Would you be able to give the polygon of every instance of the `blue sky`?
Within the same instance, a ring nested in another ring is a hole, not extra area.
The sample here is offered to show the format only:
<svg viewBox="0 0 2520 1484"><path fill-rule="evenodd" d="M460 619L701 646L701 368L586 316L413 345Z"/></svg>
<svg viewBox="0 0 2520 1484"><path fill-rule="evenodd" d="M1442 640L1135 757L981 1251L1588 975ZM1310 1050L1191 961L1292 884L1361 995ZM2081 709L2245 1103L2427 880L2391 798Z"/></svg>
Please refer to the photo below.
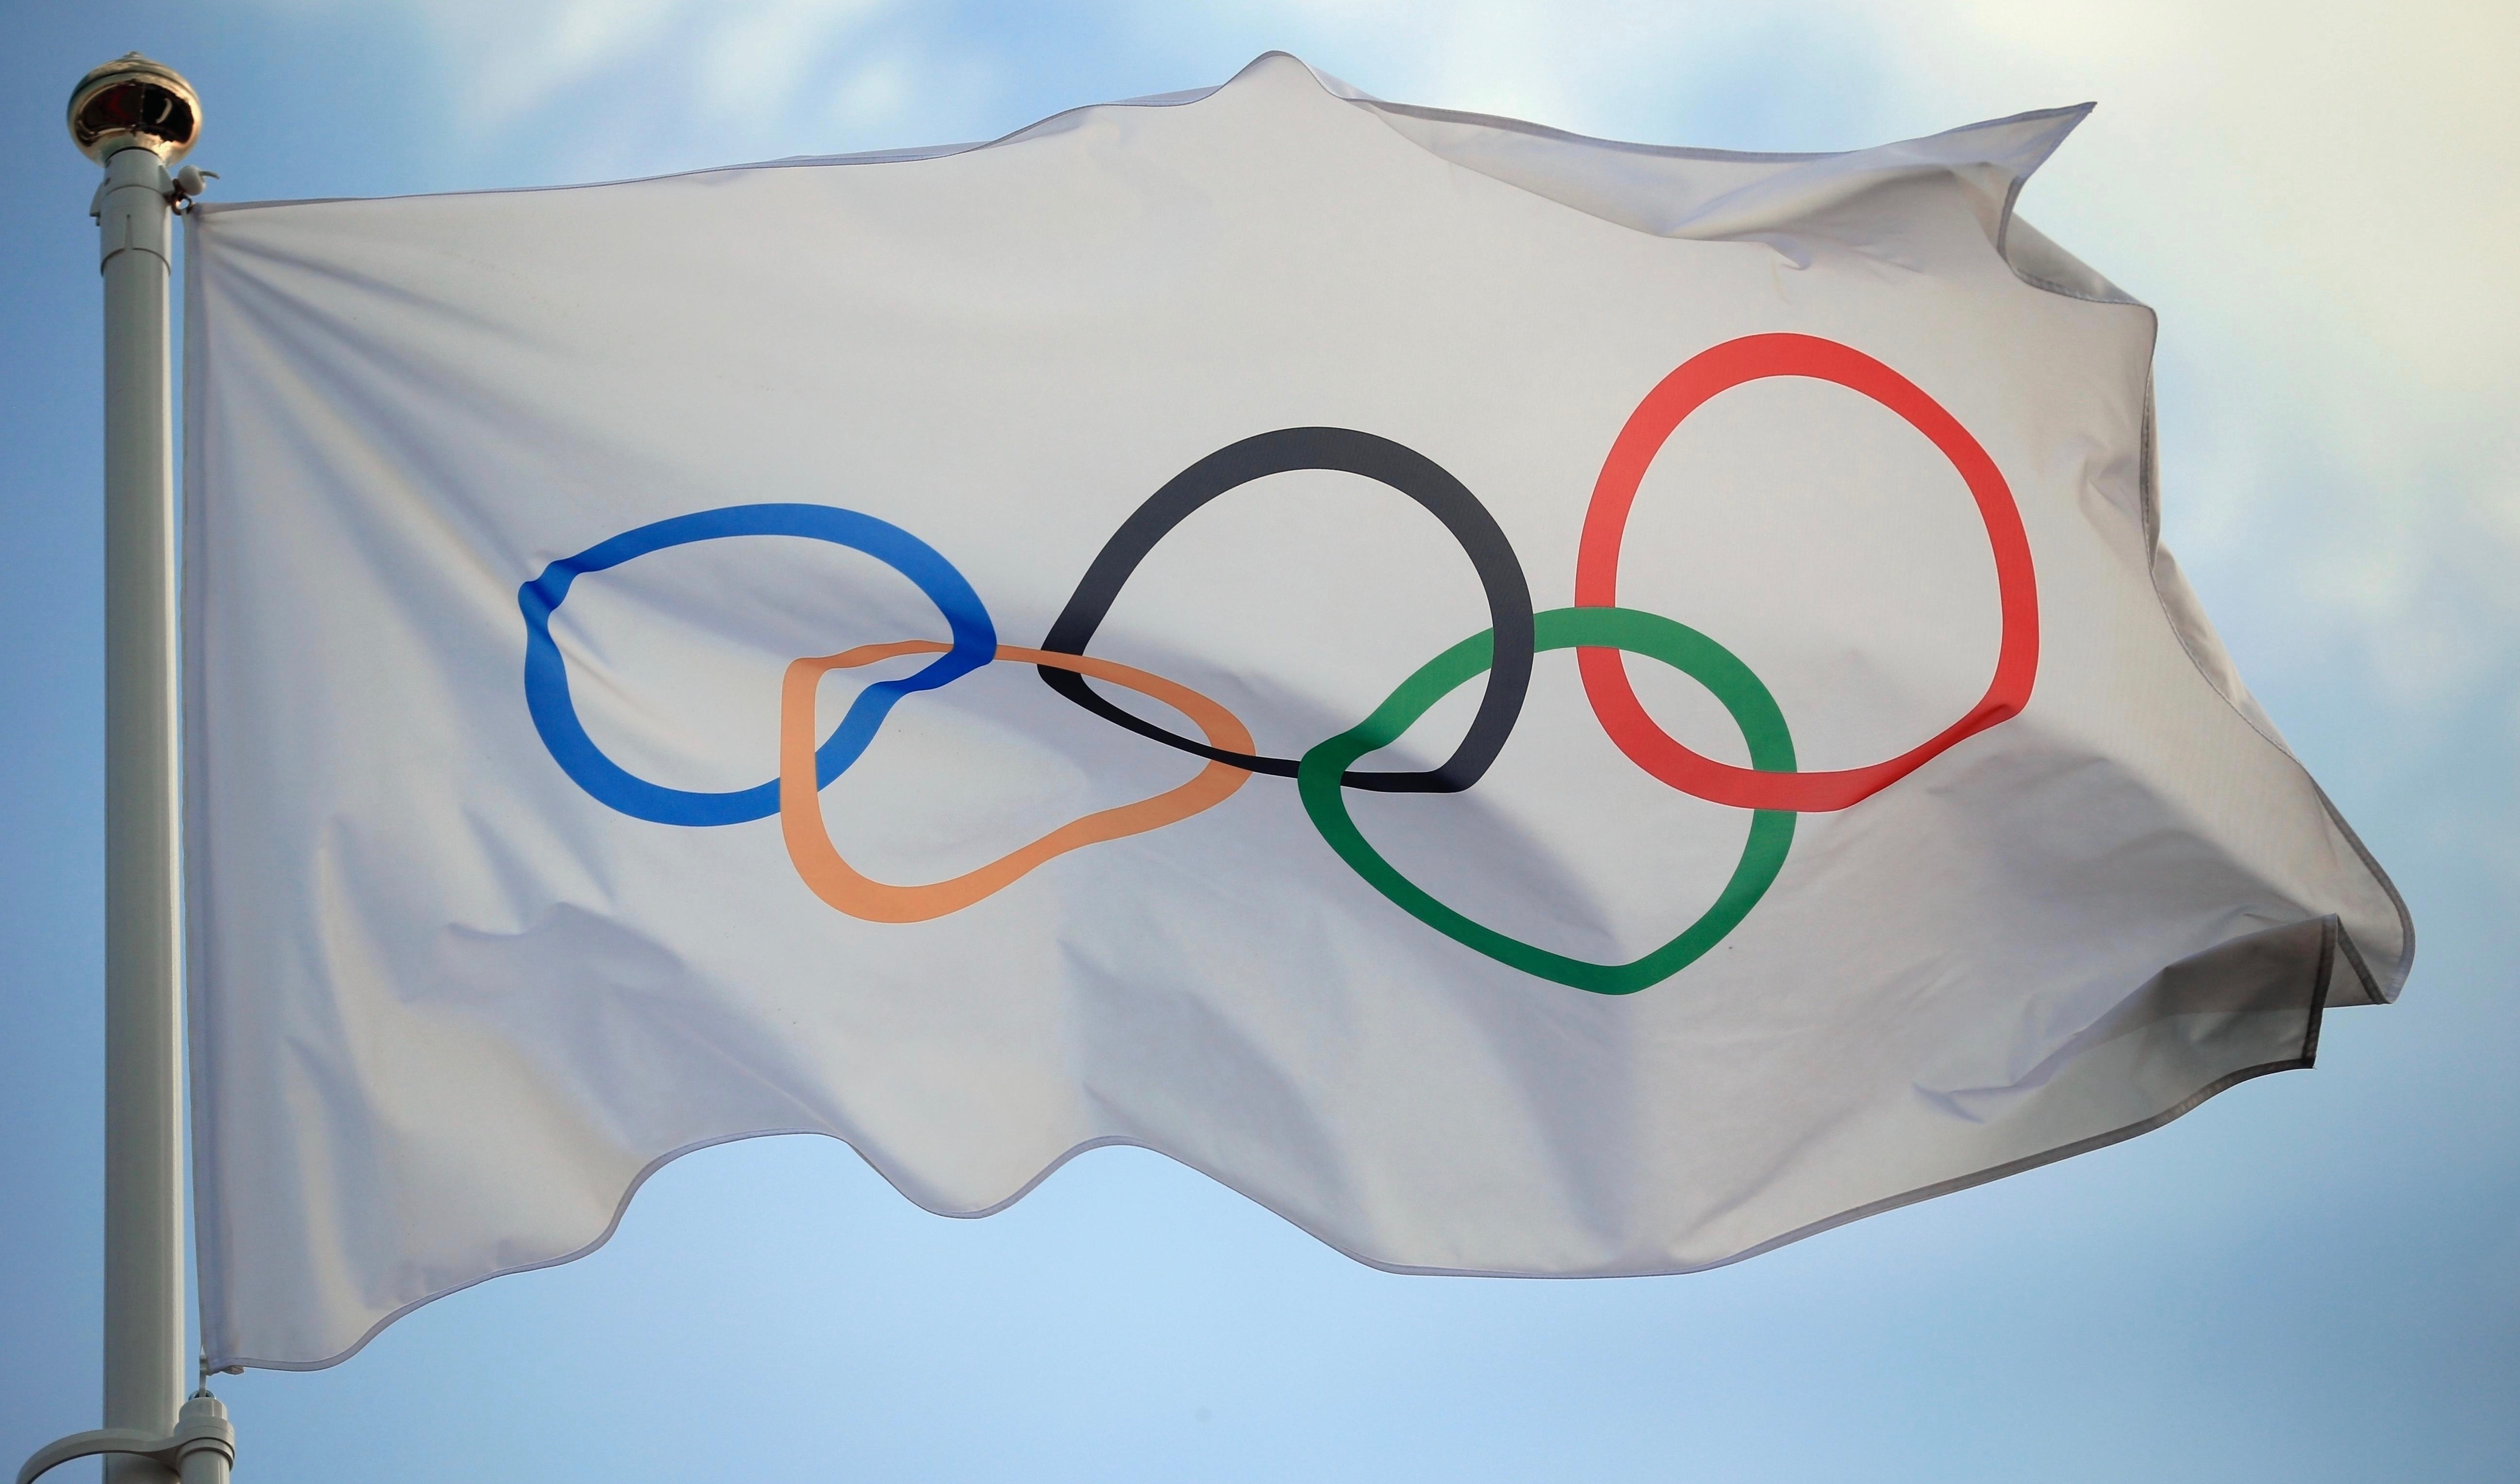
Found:
<svg viewBox="0 0 2520 1484"><path fill-rule="evenodd" d="M135 47L185 69L206 98L202 163L227 199L382 194L585 180L772 157L988 137L1071 105L1216 82L1275 47L1380 95L1655 142L1780 150L1842 149L2087 98L2102 108L2029 190L2023 213L2160 311L2166 530L2255 690L2409 899L2422 948L2403 1003L2331 1017L2318 1072L2260 1080L2143 1139L1689 1278L1587 1283L1401 1279L1354 1266L1228 1192L1140 1150L1085 1155L1005 1215L963 1223L922 1214L830 1141L763 1140L691 1157L644 1190L611 1246L576 1265L499 1281L422 1310L334 1372L225 1378L249 1479L692 1479L822 1473L890 1479L2503 1479L2520 1458L2520 450L2510 243L2520 238L2520 138L2503 86L2520 14L2493 4L1856 4L924 5L857 0L253 4L8 5L0 101L0 1456L94 1423L98 1337L101 607L93 171L62 133L61 103L85 67Z"/></svg>

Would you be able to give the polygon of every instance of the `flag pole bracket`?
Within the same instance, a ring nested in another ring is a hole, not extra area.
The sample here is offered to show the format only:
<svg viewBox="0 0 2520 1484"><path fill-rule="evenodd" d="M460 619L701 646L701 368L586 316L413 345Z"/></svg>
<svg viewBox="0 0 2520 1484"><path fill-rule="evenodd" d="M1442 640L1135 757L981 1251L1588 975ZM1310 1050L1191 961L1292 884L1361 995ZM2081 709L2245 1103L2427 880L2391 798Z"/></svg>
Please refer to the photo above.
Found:
<svg viewBox="0 0 2520 1484"><path fill-rule="evenodd" d="M223 1484L235 1462L235 1434L222 1403L203 1389L184 1404L178 1426L171 1435L160 1437L139 1428L99 1428L64 1437L34 1452L18 1471L15 1484L29 1484L53 1468L79 1459L109 1455L131 1455L157 1462L186 1484Z"/></svg>

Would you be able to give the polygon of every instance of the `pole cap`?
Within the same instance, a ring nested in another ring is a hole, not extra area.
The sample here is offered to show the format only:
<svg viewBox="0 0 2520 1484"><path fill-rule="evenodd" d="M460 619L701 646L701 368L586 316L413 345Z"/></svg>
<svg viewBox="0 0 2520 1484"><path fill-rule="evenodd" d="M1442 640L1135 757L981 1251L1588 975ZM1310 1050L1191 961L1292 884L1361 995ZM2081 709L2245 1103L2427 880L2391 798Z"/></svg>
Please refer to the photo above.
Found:
<svg viewBox="0 0 2520 1484"><path fill-rule="evenodd" d="M197 93L181 74L134 51L89 71L74 88L68 109L68 126L79 150L98 163L120 149L136 146L149 149L163 161L172 162L190 151L200 132L201 108Z"/></svg>

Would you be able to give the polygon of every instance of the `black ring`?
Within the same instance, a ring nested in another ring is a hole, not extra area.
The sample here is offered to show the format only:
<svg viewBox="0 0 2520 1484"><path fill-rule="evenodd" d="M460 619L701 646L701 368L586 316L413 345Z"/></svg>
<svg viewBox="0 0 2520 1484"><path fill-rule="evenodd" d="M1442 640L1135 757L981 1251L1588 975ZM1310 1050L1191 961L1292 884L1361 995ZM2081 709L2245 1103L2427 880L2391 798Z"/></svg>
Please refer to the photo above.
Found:
<svg viewBox="0 0 2520 1484"><path fill-rule="evenodd" d="M1468 788L1486 773L1512 731L1527 694L1534 653L1534 618L1529 589L1515 553L1495 518L1469 490L1440 466L1407 446L1367 432L1336 427L1296 427L1247 437L1204 457L1167 482L1119 526L1095 559L1040 647L1055 652L1081 655L1127 582L1153 548L1188 517L1221 494L1267 475L1310 469L1362 474L1411 497L1440 520L1469 558L1491 611L1494 662L1473 723L1449 760L1425 772L1345 772L1344 787L1392 792L1454 792ZM1259 773L1294 778L1300 760L1231 752L1176 734L1105 700L1076 672L1036 667L1051 689L1100 717L1180 750Z"/></svg>

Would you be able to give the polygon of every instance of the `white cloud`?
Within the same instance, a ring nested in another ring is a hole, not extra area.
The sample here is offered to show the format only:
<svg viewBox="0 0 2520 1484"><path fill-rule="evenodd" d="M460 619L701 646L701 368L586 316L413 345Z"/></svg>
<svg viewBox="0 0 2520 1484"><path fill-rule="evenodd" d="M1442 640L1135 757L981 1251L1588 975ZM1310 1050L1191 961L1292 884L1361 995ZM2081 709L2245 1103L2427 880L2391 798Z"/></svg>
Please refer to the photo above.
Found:
<svg viewBox="0 0 2520 1484"><path fill-rule="evenodd" d="M726 116L753 111L784 115L810 74L821 66L832 43L884 6L885 0L775 0L758 5L713 7L722 18L698 58L699 96L710 109Z"/></svg>
<svg viewBox="0 0 2520 1484"><path fill-rule="evenodd" d="M560 158L600 169L616 167L669 139L748 148L794 118L801 92L850 34L892 6L894 0L400 0L399 6L434 43L452 119L477 149L525 131ZM275 9L348 10L348 0L263 0Z"/></svg>
<svg viewBox="0 0 2520 1484"><path fill-rule="evenodd" d="M665 34L679 14L696 8L701 0L567 0L546 5L502 3L498 0L438 0L416 8L419 15L439 41L463 108L458 115L484 131L505 126L567 89L641 53Z"/></svg>

